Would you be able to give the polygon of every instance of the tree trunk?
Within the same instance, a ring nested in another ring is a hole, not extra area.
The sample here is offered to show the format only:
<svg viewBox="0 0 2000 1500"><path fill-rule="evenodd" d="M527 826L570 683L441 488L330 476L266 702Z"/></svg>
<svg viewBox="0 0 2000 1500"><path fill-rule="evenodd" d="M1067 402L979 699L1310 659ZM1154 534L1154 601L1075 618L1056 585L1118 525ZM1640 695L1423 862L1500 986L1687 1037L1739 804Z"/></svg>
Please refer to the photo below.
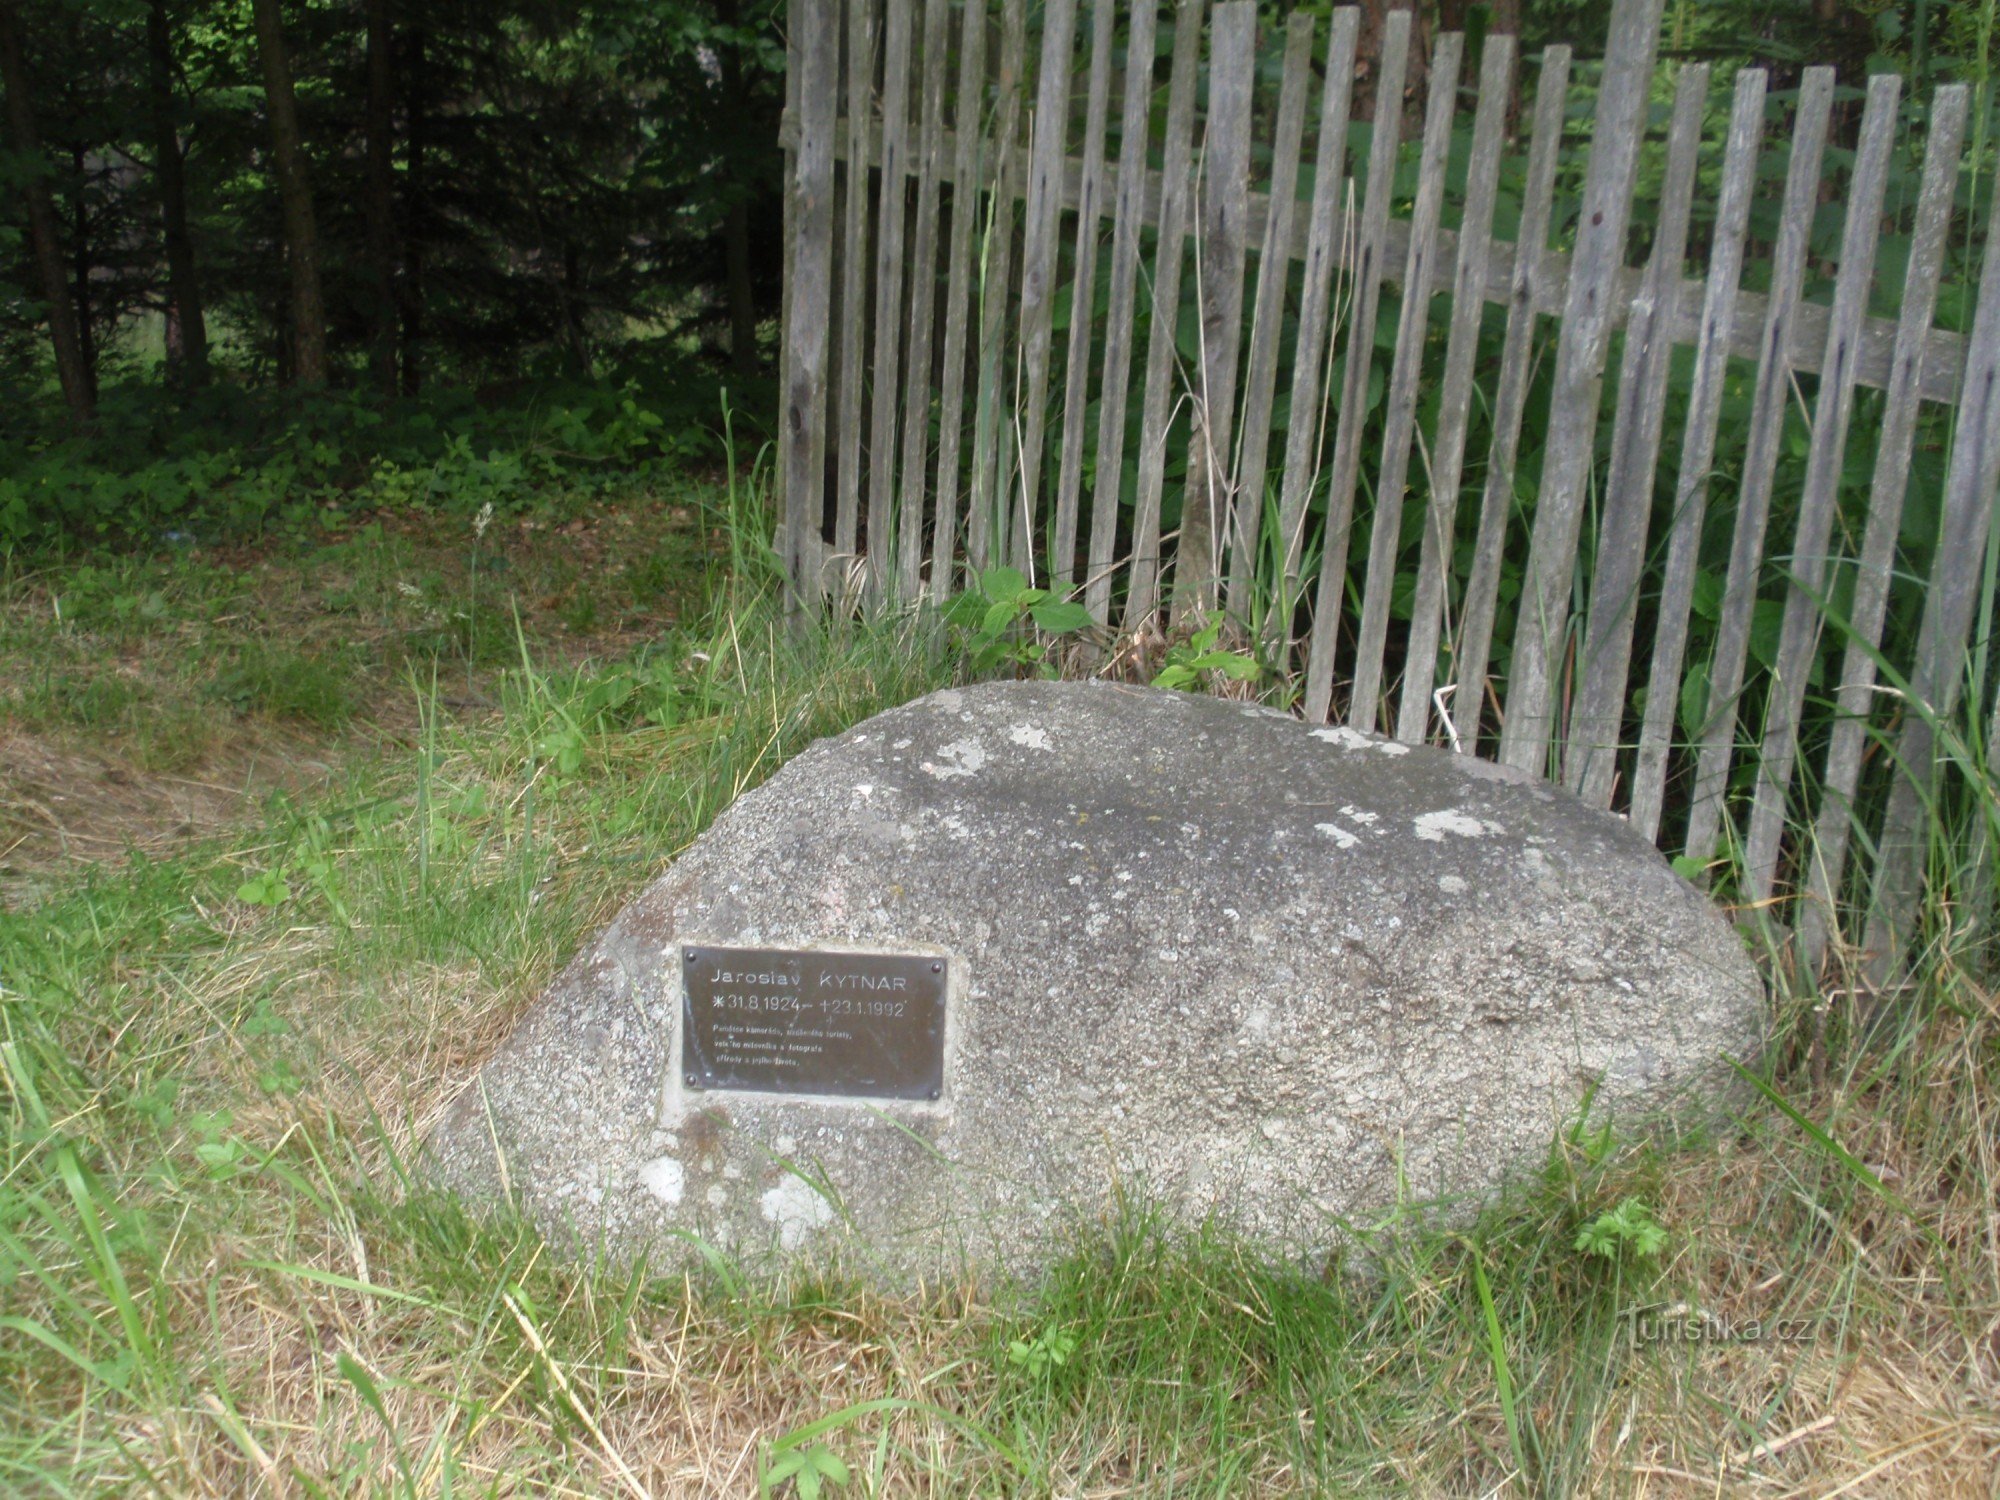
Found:
<svg viewBox="0 0 2000 1500"><path fill-rule="evenodd" d="M372 372L378 390L385 401L394 397L398 388L397 346L399 318L394 214L393 129L393 70L389 0L366 0L366 57L367 91L364 122L367 170L365 201L368 247L374 282Z"/></svg>
<svg viewBox="0 0 2000 1500"><path fill-rule="evenodd" d="M175 124L172 47L165 0L150 0L147 22L148 80L163 234L168 271L169 373L187 385L198 386L207 379L208 343L187 216L184 161Z"/></svg>
<svg viewBox="0 0 2000 1500"><path fill-rule="evenodd" d="M740 180L732 184L736 195L728 210L723 227L727 294L731 321L731 368L736 375L753 375L757 367L756 334L757 321L750 262L748 183ZM737 48L733 44L719 49L723 107L727 119L743 120L748 105ZM729 27L741 26L741 5L732 0L717 6L718 18Z"/></svg>
<svg viewBox="0 0 2000 1500"><path fill-rule="evenodd" d="M1493 0L1487 34L1507 34L1519 39L1522 23L1522 0ZM1523 100L1522 68L1519 64L1519 55L1517 49L1517 65L1513 74L1506 116L1506 132L1510 141L1518 136Z"/></svg>
<svg viewBox="0 0 2000 1500"><path fill-rule="evenodd" d="M1405 133L1418 128L1428 75L1432 20L1437 0L1360 0L1357 74L1353 107L1355 119L1378 120L1381 107L1413 112L1405 126ZM1403 98L1391 101L1377 101L1376 92L1384 30L1389 12L1406 9L1413 12L1410 51Z"/></svg>
<svg viewBox="0 0 2000 1500"><path fill-rule="evenodd" d="M758 362L756 344L757 321L750 262L749 211L747 201L739 197L730 207L725 222L725 245L728 291L731 316L731 366L736 375L754 375Z"/></svg>
<svg viewBox="0 0 2000 1500"><path fill-rule="evenodd" d="M403 229L403 273L398 296L402 345L401 380L403 395L413 397L420 392L422 376L420 341L423 333L424 307L424 237L427 219L425 156L427 125L427 97L426 36L421 24L413 22L406 31L406 54L404 72L406 128L405 215Z"/></svg>
<svg viewBox="0 0 2000 1500"><path fill-rule="evenodd" d="M309 169L301 143L291 72L284 46L279 0L251 0L264 79L290 275L294 382L301 387L323 387L327 378L326 337Z"/></svg>
<svg viewBox="0 0 2000 1500"><path fill-rule="evenodd" d="M52 202L29 90L26 64L14 0L0 0L0 83L5 87L9 125L15 149L32 173L22 188L28 214L31 245L46 305L52 347L62 390L73 420L84 425L95 415L88 367L83 360L73 300L65 277Z"/></svg>
<svg viewBox="0 0 2000 1500"><path fill-rule="evenodd" d="M79 354L86 382L93 404L98 394L97 367L98 352L90 295L92 265L88 212L88 155L82 148L73 148L71 155L75 189L71 249L71 294L74 298Z"/></svg>
<svg viewBox="0 0 2000 1500"><path fill-rule="evenodd" d="M563 299L565 336L571 363L576 373L587 379L592 372L585 316L585 296L579 246L574 241L566 240L563 245Z"/></svg>

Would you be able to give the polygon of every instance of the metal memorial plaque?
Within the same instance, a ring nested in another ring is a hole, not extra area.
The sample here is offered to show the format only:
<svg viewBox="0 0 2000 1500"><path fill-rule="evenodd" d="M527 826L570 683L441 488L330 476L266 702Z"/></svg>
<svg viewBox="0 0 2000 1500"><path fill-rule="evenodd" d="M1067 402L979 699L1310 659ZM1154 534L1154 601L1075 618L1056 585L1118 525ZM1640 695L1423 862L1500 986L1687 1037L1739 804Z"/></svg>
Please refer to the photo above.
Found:
<svg viewBox="0 0 2000 1500"><path fill-rule="evenodd" d="M692 946L683 948L682 1080L691 1088L916 1100L937 1100L942 1092L947 968L942 956L837 951Z"/></svg>

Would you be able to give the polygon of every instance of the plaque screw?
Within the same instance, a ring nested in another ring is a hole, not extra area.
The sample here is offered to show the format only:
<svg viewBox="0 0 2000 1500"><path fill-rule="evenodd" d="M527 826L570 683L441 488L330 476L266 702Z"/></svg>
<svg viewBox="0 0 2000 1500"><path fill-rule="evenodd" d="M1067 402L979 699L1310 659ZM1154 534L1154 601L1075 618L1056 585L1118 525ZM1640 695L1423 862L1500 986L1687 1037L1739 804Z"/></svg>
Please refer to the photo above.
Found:
<svg viewBox="0 0 2000 1500"><path fill-rule="evenodd" d="M697 1074L690 1072L685 1075L685 1081L687 1085L693 1086L697 1084Z"/></svg>
<svg viewBox="0 0 2000 1500"><path fill-rule="evenodd" d="M943 965L939 962L933 962L931 966L931 972L936 973L941 973Z"/></svg>
<svg viewBox="0 0 2000 1500"><path fill-rule="evenodd" d="M928 1098L933 1101L938 1100L941 1096L941 1090L934 1088L928 1091Z"/></svg>
<svg viewBox="0 0 2000 1500"><path fill-rule="evenodd" d="M689 948L686 952L685 956L688 961L696 961L698 956L696 949Z"/></svg>

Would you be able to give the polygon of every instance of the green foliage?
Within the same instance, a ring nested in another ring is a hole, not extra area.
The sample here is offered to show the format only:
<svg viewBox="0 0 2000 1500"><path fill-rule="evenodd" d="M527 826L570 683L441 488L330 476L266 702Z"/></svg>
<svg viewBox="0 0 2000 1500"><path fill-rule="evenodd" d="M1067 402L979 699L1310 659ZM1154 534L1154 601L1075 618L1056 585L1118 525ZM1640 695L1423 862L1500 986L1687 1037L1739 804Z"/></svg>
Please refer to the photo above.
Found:
<svg viewBox="0 0 2000 1500"><path fill-rule="evenodd" d="M275 908L291 900L292 889L279 870L268 870L257 875L239 885L236 890L236 899L248 905Z"/></svg>
<svg viewBox="0 0 2000 1500"><path fill-rule="evenodd" d="M1031 1378L1038 1380L1055 1370L1067 1366L1078 1347L1078 1337L1070 1330L1052 1326L1042 1329L1026 1339L1010 1340L1007 1350L1007 1361L1010 1366L1023 1371Z"/></svg>
<svg viewBox="0 0 2000 1500"><path fill-rule="evenodd" d="M825 1488L846 1486L852 1477L846 1463L823 1444L787 1448L772 1455L760 1474L760 1491L768 1495L777 1487L790 1481L801 1500L818 1500Z"/></svg>
<svg viewBox="0 0 2000 1500"><path fill-rule="evenodd" d="M560 496L564 505L679 470L718 453L713 380L696 372L667 370L647 382L555 383L519 393L511 405L484 405L463 392L446 392L384 411L360 396L329 394L299 401L211 391L194 401L137 382L105 395L96 431L80 438L43 426L34 411L0 419L0 553L86 539L170 546L253 537L274 529L312 530L331 519L372 511L426 510L518 514ZM119 606L143 613L142 598Z"/></svg>
<svg viewBox="0 0 2000 1500"><path fill-rule="evenodd" d="M1057 673L1051 650L1053 640L1083 631L1092 621L1083 604L1054 596L1049 590L1032 586L1020 571L1004 566L987 569L977 580L977 588L950 599L943 611L974 673L983 675L1002 670L1052 677Z"/></svg>
<svg viewBox="0 0 2000 1500"><path fill-rule="evenodd" d="M1579 1227L1574 1242L1575 1251L1616 1263L1627 1258L1644 1261L1655 1260L1666 1245L1666 1232L1656 1219L1651 1208L1640 1198L1626 1198L1614 1208L1601 1213Z"/></svg>
<svg viewBox="0 0 2000 1500"><path fill-rule="evenodd" d="M1200 627L1187 639L1168 647L1159 671L1152 678L1152 686L1163 689L1204 690L1209 673L1240 682L1256 680L1262 670L1255 658L1242 651L1220 648L1218 644L1226 618L1218 611L1209 613Z"/></svg>

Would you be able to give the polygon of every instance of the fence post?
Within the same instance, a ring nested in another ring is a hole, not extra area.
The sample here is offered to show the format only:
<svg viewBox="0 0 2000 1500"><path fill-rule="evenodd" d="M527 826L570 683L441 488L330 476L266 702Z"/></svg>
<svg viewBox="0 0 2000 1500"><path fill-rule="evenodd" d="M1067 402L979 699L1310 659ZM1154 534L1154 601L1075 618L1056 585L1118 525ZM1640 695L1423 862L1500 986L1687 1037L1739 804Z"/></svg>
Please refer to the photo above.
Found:
<svg viewBox="0 0 2000 1500"><path fill-rule="evenodd" d="M1758 761L1758 778L1745 851L1745 887L1751 903L1762 904L1770 898L1776 872L1808 675L1823 623L1822 590L1828 576L1827 557L1853 404L1856 355L1874 275L1875 254L1900 96L1900 79L1893 74L1871 78L1855 169L1850 180L1834 300L1814 412L1809 452L1791 556L1792 585L1787 589L1779 647L1768 697Z"/></svg>
<svg viewBox="0 0 2000 1500"><path fill-rule="evenodd" d="M1833 68L1807 68L1802 82L1773 269L1728 567L1709 679L1685 848L1688 857L1705 863L1714 852L1721 822L1759 579L1764 565L1766 534L1785 413L1792 399L1791 337L1798 318L1810 228L1820 189L1820 173L1834 85Z"/></svg>
<svg viewBox="0 0 2000 1500"><path fill-rule="evenodd" d="M1613 297L1623 263L1626 232L1651 83L1663 0L1618 0L1614 7L1559 341L1544 461L1511 661L1501 760L1538 776L1546 761L1555 717L1552 707L1553 670L1567 640L1568 599L1612 325Z"/></svg>
<svg viewBox="0 0 2000 1500"><path fill-rule="evenodd" d="M791 0L790 18L798 78L798 141L787 196L792 209L790 313L785 330L784 434L787 440L780 553L792 590L791 606L801 608L809 595L808 568L817 571L826 447L827 307L831 289L833 158L838 50L839 0Z"/></svg>
<svg viewBox="0 0 2000 1500"><path fill-rule="evenodd" d="M1465 442L1471 414L1474 366L1479 344L1506 113L1512 96L1516 39L1508 33L1489 33L1482 45L1480 81L1467 186L1452 293L1452 314L1431 469L1431 501L1423 532L1404 668L1403 688L1395 732L1400 740L1416 744L1427 738L1449 576L1454 564L1454 545Z"/></svg>
<svg viewBox="0 0 2000 1500"><path fill-rule="evenodd" d="M1533 359L1533 339L1542 284L1568 86L1570 48L1558 45L1544 52L1538 83L1525 190L1507 302L1508 313L1493 405L1493 429L1473 548L1473 563L1465 586L1455 658L1454 719L1463 749L1476 749L1488 686L1488 666L1497 611L1504 538L1516 499L1516 464Z"/></svg>
<svg viewBox="0 0 2000 1500"><path fill-rule="evenodd" d="M1627 319L1611 445L1581 658L1581 684L1571 710L1563 767L1566 785L1594 807L1609 808L1626 705L1632 637L1645 558L1672 347L1666 332L1680 288L1709 73L1706 63L1685 68L1678 83L1658 225L1648 269Z"/></svg>
<svg viewBox="0 0 2000 1500"><path fill-rule="evenodd" d="M1886 616L1919 410L1918 391L1927 339L1935 310L1941 266L1950 237L1953 200L1968 110L1969 89L1964 84L1939 88L1933 99L1924 167L1885 402L1885 412L1870 489L1869 512L1857 567L1834 723L1821 784L1821 801L1811 842L1804 851L1806 899L1797 925L1801 966L1815 968L1833 924L1845 868L1869 722L1875 706L1876 660Z"/></svg>
<svg viewBox="0 0 2000 1500"><path fill-rule="evenodd" d="M1370 127L1370 154L1358 238L1353 253L1354 275L1336 427L1325 536L1310 635L1303 717L1310 723L1326 722L1331 708L1334 658L1345 588L1351 525L1361 459L1360 444L1375 341L1374 330L1388 226L1388 207L1401 131L1401 108L1411 40L1411 11L1390 11L1384 26L1382 51L1378 67L1375 117Z"/></svg>
<svg viewBox="0 0 2000 1500"><path fill-rule="evenodd" d="M1293 12L1287 26L1280 99L1276 119L1266 232L1258 256L1257 292L1245 381L1246 391L1234 490L1233 518L1228 520L1229 575L1226 609L1239 625L1250 626L1257 553L1261 537L1272 410L1290 274L1293 227L1298 207L1298 180L1314 34L1313 17L1303 10Z"/></svg>
<svg viewBox="0 0 2000 1500"><path fill-rule="evenodd" d="M1980 577L2000 472L2000 190L1995 192L1950 464L1939 541L1907 695L1906 716L1894 759L1898 770L1885 818L1865 939L1871 979L1880 984L1896 970L1911 936L1928 844L1927 820L1937 784L1935 720L1946 720L1957 706L1965 676L1965 652L1978 598Z"/></svg>
<svg viewBox="0 0 2000 1500"><path fill-rule="evenodd" d="M1663 808L1670 742L1678 706L1718 422L1725 388L1729 331L1734 322L1762 130L1767 74L1746 68L1737 74L1694 358L1664 573L1660 590L1643 717L1628 815L1631 823L1649 841L1655 840Z"/></svg>
<svg viewBox="0 0 2000 1500"><path fill-rule="evenodd" d="M1147 158L1151 81L1156 51L1157 0L1141 0L1132 10L1121 117L1120 152L1113 219L1112 253L1098 434L1096 491L1093 496L1085 579L1085 606L1099 623L1109 623L1115 537L1122 486L1123 458Z"/></svg>

